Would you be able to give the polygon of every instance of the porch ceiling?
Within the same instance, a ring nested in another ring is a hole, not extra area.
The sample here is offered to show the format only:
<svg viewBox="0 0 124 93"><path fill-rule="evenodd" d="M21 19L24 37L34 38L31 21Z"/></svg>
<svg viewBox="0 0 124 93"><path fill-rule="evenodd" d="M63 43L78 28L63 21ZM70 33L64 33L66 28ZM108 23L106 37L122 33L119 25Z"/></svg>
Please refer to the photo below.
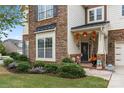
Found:
<svg viewBox="0 0 124 93"><path fill-rule="evenodd" d="M79 31L77 32L84 31L90 31L88 32L95 30L96 31L100 31L100 28L109 23L109 21L104 21L102 22L92 23L79 26L73 27L71 29L72 32L76 32Z"/></svg>

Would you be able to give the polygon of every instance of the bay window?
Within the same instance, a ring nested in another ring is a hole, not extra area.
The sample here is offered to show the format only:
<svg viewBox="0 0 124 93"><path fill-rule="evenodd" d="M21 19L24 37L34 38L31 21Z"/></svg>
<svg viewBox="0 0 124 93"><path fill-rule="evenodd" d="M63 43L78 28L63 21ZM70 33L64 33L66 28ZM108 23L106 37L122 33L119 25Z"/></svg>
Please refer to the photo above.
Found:
<svg viewBox="0 0 124 93"><path fill-rule="evenodd" d="M52 38L50 37L51 38L38 39L38 58L52 58Z"/></svg>
<svg viewBox="0 0 124 93"><path fill-rule="evenodd" d="M53 17L53 5L38 5L38 21L41 20Z"/></svg>

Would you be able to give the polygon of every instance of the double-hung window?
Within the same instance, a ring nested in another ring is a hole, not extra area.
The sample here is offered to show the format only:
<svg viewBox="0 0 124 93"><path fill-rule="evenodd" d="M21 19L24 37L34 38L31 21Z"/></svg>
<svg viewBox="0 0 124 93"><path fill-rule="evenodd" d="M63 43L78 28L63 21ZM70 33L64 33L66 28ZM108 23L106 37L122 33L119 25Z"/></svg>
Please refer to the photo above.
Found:
<svg viewBox="0 0 124 93"><path fill-rule="evenodd" d="M89 11L89 19L90 21L94 21L94 10L90 10L92 11Z"/></svg>
<svg viewBox="0 0 124 93"><path fill-rule="evenodd" d="M88 10L88 23L97 22L105 20L104 19L104 6L100 7L93 8Z"/></svg>
<svg viewBox="0 0 124 93"><path fill-rule="evenodd" d="M53 17L53 5L38 5L38 21L41 20L51 18Z"/></svg>
<svg viewBox="0 0 124 93"><path fill-rule="evenodd" d="M97 18L96 16L97 20L102 20L102 8L100 8L96 10Z"/></svg>
<svg viewBox="0 0 124 93"><path fill-rule="evenodd" d="M122 16L124 16L124 5L122 5Z"/></svg>
<svg viewBox="0 0 124 93"><path fill-rule="evenodd" d="M38 58L52 58L52 46L53 48L52 43L52 38L51 37L49 38L38 39Z"/></svg>

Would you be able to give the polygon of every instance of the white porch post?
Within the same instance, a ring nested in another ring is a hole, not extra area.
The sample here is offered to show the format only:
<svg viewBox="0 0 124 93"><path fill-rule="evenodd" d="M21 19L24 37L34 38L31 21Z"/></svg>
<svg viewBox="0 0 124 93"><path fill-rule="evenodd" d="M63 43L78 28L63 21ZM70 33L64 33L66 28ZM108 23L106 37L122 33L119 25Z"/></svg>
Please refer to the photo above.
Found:
<svg viewBox="0 0 124 93"><path fill-rule="evenodd" d="M105 66L105 59L106 61L105 54L105 42L104 37L105 33L104 35L104 29L101 29L100 33L99 31L98 40L98 45L97 58L97 68L100 69L104 68Z"/></svg>
<svg viewBox="0 0 124 93"><path fill-rule="evenodd" d="M105 54L105 49L104 44L105 46L104 42L105 43L104 39L104 35L100 30L98 37L98 49L97 53L100 54Z"/></svg>

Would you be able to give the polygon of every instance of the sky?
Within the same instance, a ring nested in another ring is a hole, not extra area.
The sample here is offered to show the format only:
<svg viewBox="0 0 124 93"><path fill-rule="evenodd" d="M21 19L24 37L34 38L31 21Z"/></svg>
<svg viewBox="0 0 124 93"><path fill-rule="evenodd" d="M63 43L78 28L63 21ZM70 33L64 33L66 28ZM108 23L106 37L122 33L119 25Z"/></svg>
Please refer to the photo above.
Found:
<svg viewBox="0 0 124 93"><path fill-rule="evenodd" d="M22 36L24 28L25 27L20 26L16 26L16 28L11 31L13 32L8 32L8 37L7 38L3 36L2 40L11 39L17 39L22 40Z"/></svg>

